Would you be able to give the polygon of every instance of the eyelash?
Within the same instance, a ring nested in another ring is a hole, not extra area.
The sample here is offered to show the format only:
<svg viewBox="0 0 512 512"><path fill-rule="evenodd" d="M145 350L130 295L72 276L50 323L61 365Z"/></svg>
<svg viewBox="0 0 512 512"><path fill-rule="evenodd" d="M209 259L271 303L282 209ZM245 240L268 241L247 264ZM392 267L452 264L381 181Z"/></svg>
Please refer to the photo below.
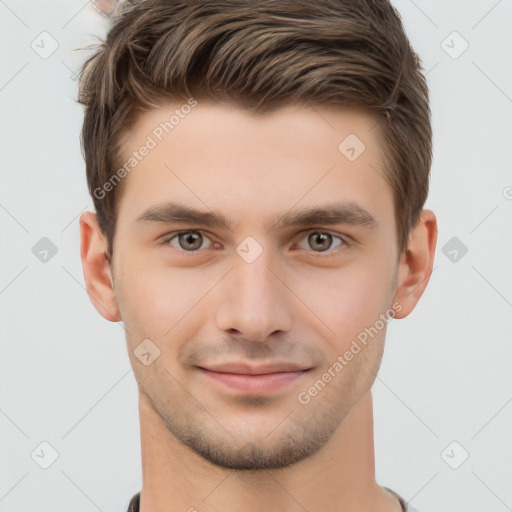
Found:
<svg viewBox="0 0 512 512"><path fill-rule="evenodd" d="M320 257L328 257L333 255L336 250L350 249L353 245L348 242L345 236L341 236L332 232L313 228L307 231L306 231L304 236L314 233L325 234L331 235L332 237L340 239L343 243L339 247L332 249L331 248L324 252L306 251L308 252L312 252ZM183 234L192 233L199 233L204 237L210 239L202 230L185 230L173 233L172 233L164 238L159 244L161 246L169 246L171 241L175 238ZM188 256L193 256L198 254L203 251L199 250L187 251L173 247L179 253Z"/></svg>

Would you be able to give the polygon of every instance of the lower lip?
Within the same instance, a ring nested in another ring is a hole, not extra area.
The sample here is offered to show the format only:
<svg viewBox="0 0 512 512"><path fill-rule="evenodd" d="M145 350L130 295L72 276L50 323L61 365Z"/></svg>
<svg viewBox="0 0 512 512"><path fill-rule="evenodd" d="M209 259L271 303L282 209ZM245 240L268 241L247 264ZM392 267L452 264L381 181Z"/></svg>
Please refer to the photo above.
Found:
<svg viewBox="0 0 512 512"><path fill-rule="evenodd" d="M259 375L252 375L216 372L203 369L202 370L207 376L231 388L246 392L254 392L259 393L276 391L295 381L308 371L288 372L275 373Z"/></svg>

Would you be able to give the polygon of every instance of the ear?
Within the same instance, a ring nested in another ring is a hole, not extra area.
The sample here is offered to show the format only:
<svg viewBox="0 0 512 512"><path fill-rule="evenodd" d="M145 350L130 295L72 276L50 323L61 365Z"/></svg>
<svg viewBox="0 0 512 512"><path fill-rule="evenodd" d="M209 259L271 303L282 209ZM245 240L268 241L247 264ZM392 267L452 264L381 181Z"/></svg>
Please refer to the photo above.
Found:
<svg viewBox="0 0 512 512"><path fill-rule="evenodd" d="M114 293L111 269L107 254L108 250L107 241L98 224L96 214L86 211L80 217L81 249L81 258L86 288L90 299L93 305L100 314L106 319L113 322L121 321L121 317Z"/></svg>
<svg viewBox="0 0 512 512"><path fill-rule="evenodd" d="M437 239L437 221L435 215L431 210L423 209L416 225L410 232L407 247L400 257L397 276L397 286L393 300L399 303L403 307L396 313L395 318L403 318L409 315L417 304L429 281L432 270Z"/></svg>

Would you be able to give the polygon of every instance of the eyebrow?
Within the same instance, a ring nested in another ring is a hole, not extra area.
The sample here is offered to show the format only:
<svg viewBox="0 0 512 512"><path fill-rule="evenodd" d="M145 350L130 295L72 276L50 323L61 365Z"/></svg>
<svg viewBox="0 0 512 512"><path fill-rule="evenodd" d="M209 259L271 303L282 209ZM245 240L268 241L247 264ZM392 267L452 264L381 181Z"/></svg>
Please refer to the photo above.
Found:
<svg viewBox="0 0 512 512"><path fill-rule="evenodd" d="M279 229L316 224L332 225L345 224L375 229L379 223L372 214L354 202L346 202L344 203L333 203L320 206L311 207L295 212L289 211L277 216L272 224ZM232 231L235 224L233 219L219 211L202 211L183 204L169 202L164 204L152 206L147 209L137 218L135 222L182 223L190 225L201 225L212 228L223 228Z"/></svg>

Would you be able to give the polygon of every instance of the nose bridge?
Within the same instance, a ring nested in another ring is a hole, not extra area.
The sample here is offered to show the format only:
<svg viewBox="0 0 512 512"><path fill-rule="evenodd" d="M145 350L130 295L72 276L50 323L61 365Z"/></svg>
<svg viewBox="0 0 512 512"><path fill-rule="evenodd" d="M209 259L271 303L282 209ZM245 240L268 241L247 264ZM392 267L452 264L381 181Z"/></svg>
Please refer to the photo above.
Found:
<svg viewBox="0 0 512 512"><path fill-rule="evenodd" d="M258 250L259 254L254 259L256 247L249 241L247 246L242 243L238 246L233 268L222 285L222 290L217 313L217 322L219 329L226 330L236 329L248 339L255 341L265 341L269 335L276 331L288 331L292 324L292 316L290 300L286 287L281 281L278 270L271 255L271 251L263 250Z"/></svg>

